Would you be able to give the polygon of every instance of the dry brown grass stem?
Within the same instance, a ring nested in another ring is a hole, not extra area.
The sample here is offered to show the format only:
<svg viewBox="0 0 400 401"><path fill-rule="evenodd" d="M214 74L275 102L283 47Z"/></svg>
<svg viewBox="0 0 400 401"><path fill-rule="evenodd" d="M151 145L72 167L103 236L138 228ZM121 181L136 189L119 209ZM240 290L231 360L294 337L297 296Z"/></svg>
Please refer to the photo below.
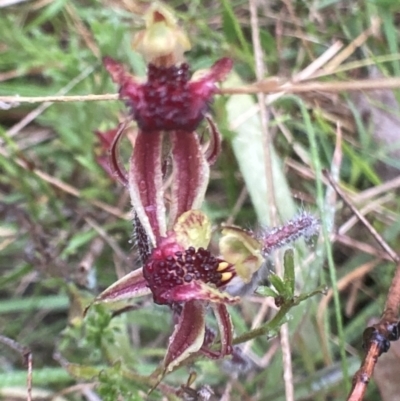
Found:
<svg viewBox="0 0 400 401"><path fill-rule="evenodd" d="M365 206L358 211L364 216L366 216L370 213L373 212L376 214L383 210L383 204L393 201L395 197L394 193L389 192L379 198L372 200L365 204ZM337 233L340 234L345 234L356 225L359 220L357 216L353 215L345 222L338 228ZM351 201L355 204L353 196Z"/></svg>
<svg viewBox="0 0 400 401"><path fill-rule="evenodd" d="M358 210L352 203L347 196L336 183L328 172L325 171L324 174L328 179L330 183L341 198L363 224L378 243L387 254L391 257L394 262L399 263L400 261L400 257L396 253L382 237L368 221Z"/></svg>
<svg viewBox="0 0 400 401"><path fill-rule="evenodd" d="M359 91L364 91L380 89L393 89L400 88L400 78L389 78L371 79L347 81L332 81L328 82L310 81L301 83L281 82L283 80L269 78L268 80L254 83L254 84L230 88L221 88L219 93L224 95L270 93L278 93L283 92L287 94L294 93L302 93L315 91L324 92ZM21 103L66 102L106 101L118 100L120 96L116 93L112 94L65 96L64 95L56 96L39 96L35 97L9 96L0 96L0 108L16 107Z"/></svg>
<svg viewBox="0 0 400 401"><path fill-rule="evenodd" d="M52 186L64 192L77 198L83 199L81 192L76 188L44 172L36 168L33 164L21 157L13 155L12 157L13 163L14 163L25 170L29 171L34 174L38 177ZM120 218L128 220L130 217L119 209L102 202L95 199L87 199L86 201L92 205L110 214ZM0 155L6 158L11 158L10 154L3 148L0 147Z"/></svg>
<svg viewBox="0 0 400 401"><path fill-rule="evenodd" d="M364 44L367 39L372 35L376 33L380 26L381 21L378 17L374 17L372 21L371 25L368 29L363 32L356 38L347 46L335 57L328 63L324 67L322 70L322 75L331 74L335 72L343 62L351 56L357 48Z"/></svg>
<svg viewBox="0 0 400 401"><path fill-rule="evenodd" d="M380 185L374 186L368 189L363 191L356 195L352 197L353 202L357 203L366 201L370 199L378 196L382 194L388 193L400 187L400 176L398 176L393 179L385 182Z"/></svg>
<svg viewBox="0 0 400 401"><path fill-rule="evenodd" d="M360 266L343 277L337 282L337 287L339 292L345 289L352 283L356 280L362 278L371 271L380 263L381 259L376 259L371 261ZM333 290L329 289L325 297L322 298L319 304L316 317L318 329L321 337L321 339L324 335L324 315L327 308L333 296ZM332 362L327 357L328 354L325 351L324 355L325 363L329 364Z"/></svg>
<svg viewBox="0 0 400 401"><path fill-rule="evenodd" d="M0 335L0 343L1 343L7 346L20 354L24 362L27 367L27 396L26 401L32 401L32 373L33 365L32 352L28 347L24 346L12 339L2 335Z"/></svg>
<svg viewBox="0 0 400 401"><path fill-rule="evenodd" d="M279 223L278 218L278 210L275 197L274 178L271 150L272 146L272 139L271 134L268 128L269 116L266 106L266 99L264 93L260 92L257 94L263 138L264 156L266 183L269 211L269 224L276 227ZM284 375L285 391L286 401L294 401L294 391L292 365L291 353L288 326L285 324L280 327L280 338L282 350L282 356ZM249 0L252 38L256 68L256 76L258 81L263 81L265 74L264 57L260 39L259 25L257 11L257 0ZM276 254L275 262L276 274L283 275L283 268ZM262 307L253 322L264 318L267 308Z"/></svg>
<svg viewBox="0 0 400 401"><path fill-rule="evenodd" d="M243 206L243 205L248 197L248 191L246 186L243 186L243 187L235 203L229 216L226 221L227 226L228 225L233 225L236 217L239 212Z"/></svg>
<svg viewBox="0 0 400 401"><path fill-rule="evenodd" d="M339 242L339 243L348 247L353 250L357 250L363 253L369 254L372 256L388 261L392 261L392 259L387 253L368 244L354 239L346 235L340 234L335 234L332 239L335 242Z"/></svg>
<svg viewBox="0 0 400 401"><path fill-rule="evenodd" d="M279 82L279 79L274 80L270 78L266 81L257 82L253 84L235 88L224 88L219 91L223 94L243 94L266 93L275 93L279 92L292 93L300 93L316 91L325 92L357 91L364 90L389 89L400 88L400 78L395 77L393 78L386 78L344 81L331 81L327 82L315 81L311 81L299 83L285 82L286 83Z"/></svg>

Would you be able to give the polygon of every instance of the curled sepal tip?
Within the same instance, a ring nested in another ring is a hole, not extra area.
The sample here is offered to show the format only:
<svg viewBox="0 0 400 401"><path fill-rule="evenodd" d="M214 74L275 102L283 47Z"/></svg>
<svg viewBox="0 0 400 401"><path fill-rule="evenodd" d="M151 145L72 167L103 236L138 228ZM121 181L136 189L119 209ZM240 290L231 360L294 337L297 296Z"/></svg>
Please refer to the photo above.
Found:
<svg viewBox="0 0 400 401"><path fill-rule="evenodd" d="M210 116L208 115L206 118L210 131L210 139L205 152L205 157L210 166L215 163L221 151L221 135L216 125Z"/></svg>

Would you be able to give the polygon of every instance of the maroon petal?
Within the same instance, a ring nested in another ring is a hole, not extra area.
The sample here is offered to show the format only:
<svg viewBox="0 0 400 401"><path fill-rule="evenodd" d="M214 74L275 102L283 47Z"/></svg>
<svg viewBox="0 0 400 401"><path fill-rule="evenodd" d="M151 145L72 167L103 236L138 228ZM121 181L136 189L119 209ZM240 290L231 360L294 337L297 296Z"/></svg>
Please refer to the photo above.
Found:
<svg viewBox="0 0 400 401"><path fill-rule="evenodd" d="M129 187L132 205L142 225L154 247L161 237L166 235L165 208L163 197L164 193L163 188L161 159L162 133L157 131L145 133L139 131L134 147L130 163L129 178Z"/></svg>
<svg viewBox="0 0 400 401"><path fill-rule="evenodd" d="M221 346L220 350L216 351L210 349L209 347L216 336L214 335L211 337L212 341L204 341L203 345L199 351L206 356L211 359L217 359L225 357L227 355L232 354L233 349L232 346L232 332L233 332L231 320L225 305L221 304L212 304L213 309L217 320L220 334L220 340ZM207 326L206 329L206 334L205 338L207 338Z"/></svg>
<svg viewBox="0 0 400 401"><path fill-rule="evenodd" d="M202 78L202 81L206 80L211 81L218 82L223 81L232 69L233 65L233 60L229 58L226 57L221 59L214 63L214 64L211 68L208 74Z"/></svg>
<svg viewBox="0 0 400 401"><path fill-rule="evenodd" d="M96 130L95 133L100 142L102 150L105 153L109 150L114 139L118 131L119 125L118 127L108 130L104 132Z"/></svg>
<svg viewBox="0 0 400 401"><path fill-rule="evenodd" d="M192 95L200 101L208 101L212 95L219 91L215 83L224 80L233 67L233 61L229 58L222 58L213 65L208 72L198 79L194 79L190 84Z"/></svg>
<svg viewBox="0 0 400 401"><path fill-rule="evenodd" d="M111 180L114 180L115 178L113 171L112 172L110 165L109 158L108 156L100 155L96 155L95 158L97 163L107 174Z"/></svg>
<svg viewBox="0 0 400 401"><path fill-rule="evenodd" d="M207 149L205 153L205 156L209 165L214 164L218 157L221 150L221 135L213 121L211 117L207 116L206 119L209 125L210 131L210 141L208 145Z"/></svg>
<svg viewBox="0 0 400 401"><path fill-rule="evenodd" d="M128 72L123 65L110 57L103 57L103 64L107 70L111 77L113 81L121 86L129 86L132 91L140 86L140 83L130 74Z"/></svg>
<svg viewBox="0 0 400 401"><path fill-rule="evenodd" d="M184 304L177 324L169 342L169 346L164 361L165 371L170 371L193 353L198 351L201 347L204 341L205 329L205 307L204 303L196 301L189 301Z"/></svg>
<svg viewBox="0 0 400 401"><path fill-rule="evenodd" d="M171 193L171 206L170 211L169 226L172 227L179 216L188 210L200 208L204 197L208 182L209 174L209 167L207 162L201 149L197 135L193 132L191 133L179 131L170 132L172 147L173 175Z"/></svg>

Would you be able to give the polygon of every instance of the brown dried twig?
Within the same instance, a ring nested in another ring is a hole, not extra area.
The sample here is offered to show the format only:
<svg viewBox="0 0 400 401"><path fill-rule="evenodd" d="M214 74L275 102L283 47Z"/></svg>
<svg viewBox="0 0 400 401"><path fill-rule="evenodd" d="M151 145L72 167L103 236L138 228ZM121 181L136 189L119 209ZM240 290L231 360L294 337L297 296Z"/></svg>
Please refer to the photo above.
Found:
<svg viewBox="0 0 400 401"><path fill-rule="evenodd" d="M329 173L325 172L326 176L335 190L342 199L351 209L368 230L378 243L396 264L396 271L389 289L385 306L380 321L376 324L366 329L363 334L363 348L367 351L360 368L356 373L353 378L352 388L348 396L347 401L362 401L368 384L371 377L379 356L383 353L388 351L390 347L390 342L398 340L400 336L399 307L400 309L400 257L387 243L348 199L344 193L333 180Z"/></svg>
<svg viewBox="0 0 400 401"><path fill-rule="evenodd" d="M22 345L16 341L6 336L0 335L0 342L17 352L22 356L24 362L27 366L27 401L32 401L32 354L31 350L27 347Z"/></svg>
<svg viewBox="0 0 400 401"><path fill-rule="evenodd" d="M299 83L283 82L278 78L274 79L272 78L252 84L233 88L221 88L219 92L227 95L237 94L278 93L282 92L287 93L301 93L313 91L331 92L352 91L361 91L381 89L392 89L400 87L400 78L396 77L386 78L347 81L333 81L329 82L315 81L311 81ZM7 104L15 106L21 103L65 102L94 101L105 101L118 100L120 95L116 94L103 94L97 95L93 94L87 95L65 96L24 97L20 96L0 96L0 104Z"/></svg>

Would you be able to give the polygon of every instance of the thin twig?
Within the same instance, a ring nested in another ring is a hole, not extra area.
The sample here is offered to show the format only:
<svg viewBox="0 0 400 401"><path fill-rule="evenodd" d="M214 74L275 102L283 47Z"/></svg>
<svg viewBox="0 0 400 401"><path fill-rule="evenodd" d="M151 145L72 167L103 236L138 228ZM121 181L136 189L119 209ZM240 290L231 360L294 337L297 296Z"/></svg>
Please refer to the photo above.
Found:
<svg viewBox="0 0 400 401"><path fill-rule="evenodd" d="M265 81L257 82L253 84L239 87L225 88L220 88L219 93L223 95L269 93L277 93L281 92L288 93L301 93L314 91L325 92L358 91L364 91L380 89L391 89L400 88L400 78L394 77L392 78L368 79L362 80L321 82L317 81L311 81L300 83L282 82L282 79L269 79ZM0 103L11 104L16 106L21 103L66 102L106 101L119 100L119 94L103 94L97 95L91 94L87 95L65 96L47 96L29 97L17 96L0 96Z"/></svg>
<svg viewBox="0 0 400 401"><path fill-rule="evenodd" d="M7 131L8 136L12 137L22 130L26 126L35 119L47 109L52 103L52 101L48 99L46 101L46 97L42 97L43 100L39 101L39 103L42 103L40 106L33 110L29 113L21 120ZM80 82L88 76L94 71L94 66L89 66L79 74L66 85L60 89L56 97L57 98L61 98L72 89ZM12 103L21 103L17 100L9 102ZM18 96L14 96L11 98L18 98ZM0 109L1 107L1 101L0 99ZM38 103L37 101L32 103Z"/></svg>
<svg viewBox="0 0 400 401"><path fill-rule="evenodd" d="M353 386L351 392L348 397L346 401L362 401L369 381L372 375L375 365L380 353L380 346L378 342L374 342L368 350L367 354L366 354L361 367L354 376L353 381Z"/></svg>
<svg viewBox="0 0 400 401"><path fill-rule="evenodd" d="M378 243L384 250L391 257L394 262L399 263L400 261L400 257L396 253L383 238L374 228L368 221L357 209L351 202L345 194L332 178L332 176L325 170L324 175L329 181L332 186L341 198L364 225L375 239Z"/></svg>
<svg viewBox="0 0 400 401"><path fill-rule="evenodd" d="M43 96L32 97L12 96L0 96L0 102L10 103L17 105L20 103L33 103L54 102L58 102L62 103L69 102L75 102L98 101L102 101L119 100L119 94L103 94L97 95L93 94L85 95L63 96L65 95Z"/></svg>
<svg viewBox="0 0 400 401"><path fill-rule="evenodd" d="M33 366L32 358L32 354L31 350L27 347L22 345L16 341L12 339L2 335L0 335L0 342L9 347L20 354L24 362L27 366L27 401L32 401L32 364Z"/></svg>
<svg viewBox="0 0 400 401"><path fill-rule="evenodd" d="M82 194L79 190L72 186L36 168L32 168L29 162L22 158L16 156L12 156L4 149L0 147L0 155L8 159L12 159L13 163L34 174L47 183L56 188L64 192L77 198L83 198ZM128 220L131 218L126 214L125 214L120 210L101 201L94 199L87 199L86 201L91 204L105 211L110 214L123 219Z"/></svg>

